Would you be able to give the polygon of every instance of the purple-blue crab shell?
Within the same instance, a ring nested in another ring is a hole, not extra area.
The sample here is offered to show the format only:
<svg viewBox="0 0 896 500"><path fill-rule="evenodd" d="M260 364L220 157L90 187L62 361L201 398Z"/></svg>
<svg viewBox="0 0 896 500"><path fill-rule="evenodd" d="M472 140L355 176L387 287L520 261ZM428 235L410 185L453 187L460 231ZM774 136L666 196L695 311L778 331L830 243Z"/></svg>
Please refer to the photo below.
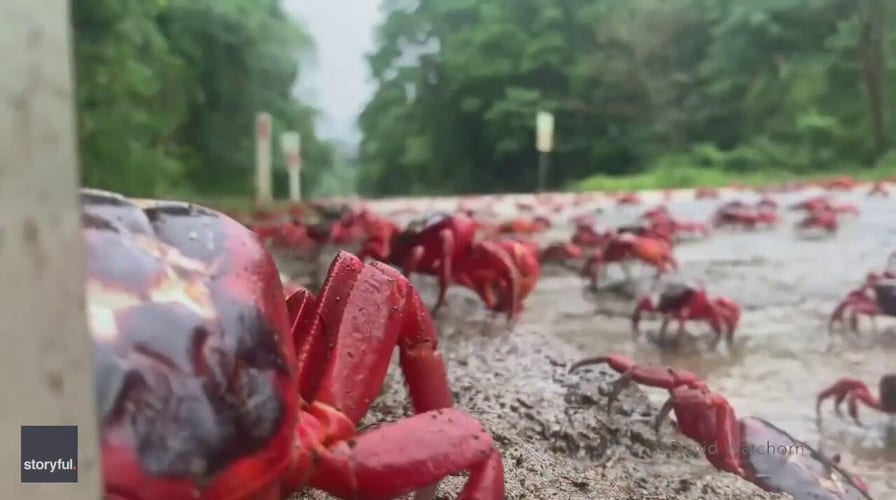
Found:
<svg viewBox="0 0 896 500"><path fill-rule="evenodd" d="M896 281L892 280L889 280L874 287L877 302L883 314L890 316L896 316Z"/></svg>
<svg viewBox="0 0 896 500"><path fill-rule="evenodd" d="M755 477L754 482L768 490L790 494L797 500L874 500L861 490L853 476L839 467L831 460L805 443L796 439L785 431L760 418L748 417L741 420L743 454L749 456L742 461Z"/></svg>

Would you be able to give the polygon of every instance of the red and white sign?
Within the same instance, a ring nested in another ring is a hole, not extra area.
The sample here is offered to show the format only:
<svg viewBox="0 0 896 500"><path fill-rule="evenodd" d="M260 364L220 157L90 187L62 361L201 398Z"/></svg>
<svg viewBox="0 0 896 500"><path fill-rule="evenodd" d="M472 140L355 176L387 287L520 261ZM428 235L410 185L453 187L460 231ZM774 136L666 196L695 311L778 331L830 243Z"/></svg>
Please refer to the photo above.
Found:
<svg viewBox="0 0 896 500"><path fill-rule="evenodd" d="M289 131L281 134L280 140L285 160L285 166L287 170L299 170L301 167L301 151L300 136L299 132Z"/></svg>
<svg viewBox="0 0 896 500"><path fill-rule="evenodd" d="M300 170L301 166L301 157L299 153L290 153L286 155L286 166L287 170Z"/></svg>
<svg viewBox="0 0 896 500"><path fill-rule="evenodd" d="M256 200L258 204L263 206L268 205L273 202L272 189L271 166L271 142L272 118L270 114L265 112L260 112L256 114L255 126L256 160Z"/></svg>
<svg viewBox="0 0 896 500"><path fill-rule="evenodd" d="M301 150L300 133L293 131L288 131L281 134L280 139L281 147L283 151L285 162L285 166L289 175L289 185L290 201L297 202L301 200L301 181L300 177L301 161Z"/></svg>
<svg viewBox="0 0 896 500"><path fill-rule="evenodd" d="M256 134L258 139L262 140L266 139L270 137L271 129L271 123L272 119L270 114L266 113L258 113L256 120Z"/></svg>

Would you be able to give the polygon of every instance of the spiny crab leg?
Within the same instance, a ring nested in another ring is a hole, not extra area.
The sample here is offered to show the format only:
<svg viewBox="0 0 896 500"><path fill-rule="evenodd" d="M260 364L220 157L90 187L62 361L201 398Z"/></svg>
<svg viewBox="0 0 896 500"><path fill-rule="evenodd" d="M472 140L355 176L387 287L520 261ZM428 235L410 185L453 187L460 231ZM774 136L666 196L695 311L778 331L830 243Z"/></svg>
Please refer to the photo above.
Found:
<svg viewBox="0 0 896 500"><path fill-rule="evenodd" d="M817 418L820 419L821 406L826 398L834 397L834 410L838 416L843 416L839 406L846 400L849 414L858 426L864 427L858 416L858 407L860 402L872 409L886 412L884 401L884 396L876 397L862 380L845 376L818 394L816 405ZM885 376L881 381L881 393L888 392L896 380L893 376Z"/></svg>
<svg viewBox="0 0 896 500"><path fill-rule="evenodd" d="M586 366L607 363L615 372L620 373L620 377L611 384L611 388L608 398L610 406L618 397L619 393L633 382L657 388L670 389L681 386L703 387L704 383L693 373L682 370L674 370L670 368L652 365L639 365L632 359L619 355L603 355L584 359L575 363L568 369L569 374L580 368Z"/></svg>
<svg viewBox="0 0 896 500"><path fill-rule="evenodd" d="M662 424L668 419L670 415L674 408L674 402L673 398L669 397L664 403L659 412L654 422L653 428L655 433L657 442L659 442L661 431Z"/></svg>
<svg viewBox="0 0 896 500"><path fill-rule="evenodd" d="M312 367L298 374L302 396L313 403L306 407L295 437L303 444L288 480L289 491L299 489L304 482L342 498L392 498L416 491L416 499L433 498L438 480L457 471L471 472L460 499L493 498L503 493L503 470L500 453L494 448L492 439L477 420L454 409L432 321L416 291L398 271L381 263L364 264L346 251L338 253L318 298L303 290L291 297L286 306L293 318L297 357ZM378 396L396 346L411 402L417 415L356 435L355 426ZM315 470L307 480L303 471Z"/></svg>

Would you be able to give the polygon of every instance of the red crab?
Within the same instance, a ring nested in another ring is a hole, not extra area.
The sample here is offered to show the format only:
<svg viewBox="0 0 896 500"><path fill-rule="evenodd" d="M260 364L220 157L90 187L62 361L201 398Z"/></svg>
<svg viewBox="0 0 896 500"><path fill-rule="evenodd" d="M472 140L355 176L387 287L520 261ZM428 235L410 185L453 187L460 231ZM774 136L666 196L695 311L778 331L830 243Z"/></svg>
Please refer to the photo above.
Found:
<svg viewBox="0 0 896 500"><path fill-rule="evenodd" d="M699 200L704 199L717 199L719 196L719 191L717 188L709 187L704 187L695 189L694 195L695 199Z"/></svg>
<svg viewBox="0 0 896 500"><path fill-rule="evenodd" d="M857 181L847 176L840 177L820 182L819 185L823 188L830 191L850 191L857 185Z"/></svg>
<svg viewBox="0 0 896 500"><path fill-rule="evenodd" d="M759 226L774 226L780 222L780 218L776 212L768 210L758 210L748 206L744 207L736 206L725 206L717 210L713 217L712 225L717 228L727 226L733 226L748 229L754 229Z"/></svg>
<svg viewBox="0 0 896 500"><path fill-rule="evenodd" d="M854 333L858 333L858 316L867 316L871 318L874 327L876 327L875 317L880 316L896 316L896 285L892 280L896 275L895 271L886 271L882 273L870 272L863 286L849 292L846 296L835 308L831 315L828 327L829 333L833 333L835 325L843 324L848 313L848 319L849 329Z"/></svg>
<svg viewBox="0 0 896 500"><path fill-rule="evenodd" d="M633 331L637 338L640 334L639 326L643 313L661 313L662 323L658 336L663 340L670 320L675 320L679 323L675 342L679 342L684 333L684 322L690 320L705 320L710 324L715 335L710 347L715 348L724 333L727 344L731 343L740 319L740 307L728 297L710 297L703 288L680 283L666 285L661 293L641 298L638 302L631 318Z"/></svg>
<svg viewBox="0 0 896 500"><path fill-rule="evenodd" d="M570 260L577 260L583 258L583 250L575 244L570 242L557 242L547 246L538 252L538 259L542 264L551 263L561 263Z"/></svg>
<svg viewBox="0 0 896 500"><path fill-rule="evenodd" d="M756 209L766 211L777 211L779 206L778 202L769 196L765 195L756 203Z"/></svg>
<svg viewBox="0 0 896 500"><path fill-rule="evenodd" d="M831 203L829 195L817 195L792 204L788 208L791 210L803 210L810 211L829 207Z"/></svg>
<svg viewBox="0 0 896 500"><path fill-rule="evenodd" d="M593 225L580 223L576 225L573 235L571 238L572 243L577 246L587 248L592 248L602 245L605 241L605 236L596 230Z"/></svg>
<svg viewBox="0 0 896 500"><path fill-rule="evenodd" d="M616 234L612 233L604 247L586 260L582 272L584 276L590 277L592 286L596 287L600 271L607 265L613 263L621 264L633 259L641 261L657 270L656 279L670 271L678 269L677 262L673 255L672 248L668 241L654 236L641 236L629 233ZM627 271L623 264L623 269Z"/></svg>
<svg viewBox="0 0 896 500"><path fill-rule="evenodd" d="M438 276L439 282L438 298L432 309L433 314L443 305L448 283L464 281L478 292L498 285L509 294L508 301L516 304L520 282L519 272L507 252L491 241L474 242L477 226L475 221L465 215L437 214L411 224L407 229L393 235L388 242L379 237L374 245L366 242L359 257L363 260L368 257L402 267L406 277L415 272ZM513 318L512 309L508 314L508 321Z"/></svg>
<svg viewBox="0 0 896 500"><path fill-rule="evenodd" d="M528 218L518 217L506 222L500 224L495 231L499 234L534 234L539 233L547 229L552 227L550 220L541 216L537 216L532 218Z"/></svg>
<svg viewBox="0 0 896 500"><path fill-rule="evenodd" d="M616 196L616 204L620 206L631 205L641 205L641 199L639 195L632 192L627 193L622 193Z"/></svg>
<svg viewBox="0 0 896 500"><path fill-rule="evenodd" d="M86 189L82 192L83 232L87 245L87 315L93 342L105 496L109 500L159 499L184 500L274 500L287 498L307 487L319 489L339 498L390 498L430 488L448 474L468 470L471 474L460 498L504 499L501 457L480 422L455 409L431 319L413 288L401 274L382 264L365 265L347 252L336 256L320 295L301 289L286 301L273 259L249 230L218 212L186 203L127 199L112 193ZM355 427L378 395L396 345L416 415L359 434Z"/></svg>
<svg viewBox="0 0 896 500"><path fill-rule="evenodd" d="M879 181L875 181L872 185L868 193L868 197L874 196L878 196L886 198L890 197L889 196L889 190L885 182Z"/></svg>
<svg viewBox="0 0 896 500"><path fill-rule="evenodd" d="M670 218L670 213L666 205L659 205L655 207L648 210L641 214L640 218L650 221L657 220L664 220Z"/></svg>
<svg viewBox="0 0 896 500"><path fill-rule="evenodd" d="M829 234L833 234L837 232L839 225L837 213L831 210L825 209L817 209L808 212L804 218L797 222L795 227L799 231L803 231L813 229L821 229Z"/></svg>
<svg viewBox="0 0 896 500"><path fill-rule="evenodd" d="M506 288L506 283L499 283L499 286L505 287L496 294L494 302L489 303L480 293L488 308L494 312L512 312L515 317L523 310L523 303L537 285L541 272L537 245L531 242L522 241L511 239L503 239L494 242L507 252L519 272L519 285L515 303L510 302L511 294ZM471 285L475 286L475 280Z"/></svg>
<svg viewBox="0 0 896 500"><path fill-rule="evenodd" d="M896 374L887 374L880 378L878 392L879 396L875 396L863 381L852 377L843 377L819 393L817 397L816 412L820 420L820 412L823 401L833 396L835 412L841 416L840 406L845 399L847 401L849 414L857 424L862 425L858 417L858 406L859 402L872 409L891 415L896 417Z"/></svg>
<svg viewBox="0 0 896 500"><path fill-rule="evenodd" d="M710 230L706 224L694 221L683 221L673 218L665 205L660 205L643 213L640 218L646 226L653 233L662 235L669 239L677 239L684 235L691 235L704 237L709 235Z"/></svg>
<svg viewBox="0 0 896 500"><path fill-rule="evenodd" d="M863 483L839 467L835 461L824 456L805 443L797 440L785 431L762 419L755 417L746 417L738 420L734 410L723 396L710 390L706 382L692 372L662 366L640 365L626 357L618 355L606 355L578 361L569 368L570 373L587 365L606 363L622 376L614 383L609 396L608 410L622 390L632 382L668 390L669 398L661 409L654 424L657 434L668 415L674 412L679 432L700 444L708 461L719 470L735 474L769 492L787 493L796 498L825 498L870 500Z"/></svg>

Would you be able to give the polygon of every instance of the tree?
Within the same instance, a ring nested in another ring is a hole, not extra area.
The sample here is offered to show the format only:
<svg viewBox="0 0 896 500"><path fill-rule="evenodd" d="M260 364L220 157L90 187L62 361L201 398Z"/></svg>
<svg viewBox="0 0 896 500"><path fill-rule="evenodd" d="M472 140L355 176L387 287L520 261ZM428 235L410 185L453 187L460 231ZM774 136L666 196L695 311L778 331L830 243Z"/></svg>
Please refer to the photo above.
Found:
<svg viewBox="0 0 896 500"><path fill-rule="evenodd" d="M275 133L288 129L298 130L303 136L303 151L311 167L304 179L311 187L332 163L332 148L317 138L314 128L315 110L292 95L299 74L301 57L313 48L307 32L284 12L278 0L81 0L73 3L75 33L81 154L86 184L141 196L251 195L254 148L252 133L255 113L263 109L274 115ZM275 154L275 173L285 176L280 156Z"/></svg>
<svg viewBox="0 0 896 500"><path fill-rule="evenodd" d="M896 91L883 55L896 27L883 22L892 7L881 0L865 0L861 10L853 0L684 0L676 2L657 0L459 0L454 2L391 0L384 4L387 14L378 31L378 46L368 60L378 88L359 120L363 135L361 155L363 185L369 193L510 191L529 190L535 187L534 116L539 109L555 112L557 127L556 148L549 185L557 188L594 173L625 174L678 164L719 169L763 169L771 167L801 171L873 162L888 148L887 107Z"/></svg>

